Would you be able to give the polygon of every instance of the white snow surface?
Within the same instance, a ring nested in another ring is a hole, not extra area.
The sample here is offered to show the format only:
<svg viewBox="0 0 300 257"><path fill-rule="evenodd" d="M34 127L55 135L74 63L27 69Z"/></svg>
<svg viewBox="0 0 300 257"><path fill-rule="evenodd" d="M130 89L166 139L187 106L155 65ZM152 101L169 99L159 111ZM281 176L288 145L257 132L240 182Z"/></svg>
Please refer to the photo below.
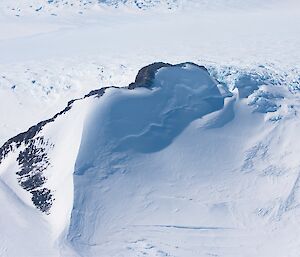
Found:
<svg viewBox="0 0 300 257"><path fill-rule="evenodd" d="M235 6L226 1L194 1L192 6L199 5L191 9L178 8L171 11L162 7L148 10L138 10L129 7L123 8L100 7L89 8L83 15L60 8L61 14L57 16L49 15L48 11L39 14L33 13L18 17L5 12L0 15L0 127L0 143L4 143L9 138L25 130L31 125L49 117L64 106L66 101L79 97L93 89L108 85L125 86L133 80L138 69L152 62L161 61L175 63L191 61L218 69L229 70L232 66L236 71L247 70L262 70L260 66L265 66L267 71L272 71L275 76L288 79L287 84L297 82L299 78L299 58L300 32L299 1L239 1L234 0ZM27 5L28 1L10 1L1 1L2 5ZM72 5L70 10L75 10L77 5Z"/></svg>
<svg viewBox="0 0 300 257"><path fill-rule="evenodd" d="M48 214L40 214L30 200L30 194L17 185L15 172L19 169L15 159L20 150L9 153L0 166L2 194L12 195L8 210L21 204L25 217L24 229L30 229L32 235L23 239L18 226L13 225L13 231L5 226L1 248L3 256L140 256L144 255L157 256L297 256L299 241L297 224L299 215L298 205L299 169L297 132L300 124L297 118L299 95L285 87L268 84L262 85L247 98L242 98L242 87L230 90L221 85L203 68L188 63L180 66L161 68L156 74L152 89L138 88L134 90L111 88L100 98L91 97L73 102L72 109L45 126L34 138L44 137L54 145L48 152L50 166L43 173L47 178L45 186L53 191L54 201ZM6 242L9 238L21 238L22 245L38 240L42 241L34 250L14 247ZM266 108L274 105L279 107L275 110ZM260 100L253 103L255 97ZM44 223L45 229L39 227ZM19 221L19 217L11 216Z"/></svg>
<svg viewBox="0 0 300 257"><path fill-rule="evenodd" d="M76 13L81 15L91 10L98 10L104 8L109 8L132 9L133 11L144 10L161 10L166 11L173 10L188 10L196 8L203 10L203 9L207 10L230 9L232 8L237 9L247 9L245 10L260 8L270 8L272 5L281 4L281 1L277 0L266 0L262 2L258 0L247 0L243 1L237 0L215 0L211 1L207 0L163 0L165 1L157 0L67 0L69 1L61 0L29 0L25 2L18 0L10 1L12 0L2 0L0 7L2 12L11 15L18 17L25 15L40 15L45 13L52 16L63 15L66 13ZM295 4L298 1L292 0L286 0L286 2Z"/></svg>
<svg viewBox="0 0 300 257"><path fill-rule="evenodd" d="M28 1L2 0L0 6L0 145L19 133L62 110L69 100L82 97L91 90L107 86L125 87L132 81L141 67L156 61L175 63L190 61L206 67L211 75L191 64L160 69L156 75L153 89L110 89L100 98L91 97L74 103L71 110L45 126L37 136L44 136L54 147L46 150L51 164L43 173L46 177L45 186L53 191L54 201L48 214L40 212L31 201L31 195L18 184L16 173L20 167L16 160L25 145L9 154L0 165L0 257L62 256L113 256L248 257L298 257L300 249L299 208L299 121L298 117L300 80L300 5L298 0L277 1L235 0L137 1L83 1Z"/></svg>

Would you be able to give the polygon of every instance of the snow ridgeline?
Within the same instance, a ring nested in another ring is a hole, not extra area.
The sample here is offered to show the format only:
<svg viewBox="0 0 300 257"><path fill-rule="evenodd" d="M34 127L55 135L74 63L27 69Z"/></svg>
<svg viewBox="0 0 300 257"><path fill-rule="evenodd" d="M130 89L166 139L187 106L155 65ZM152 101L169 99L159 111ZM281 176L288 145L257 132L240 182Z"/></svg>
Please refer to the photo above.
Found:
<svg viewBox="0 0 300 257"><path fill-rule="evenodd" d="M55 143L49 143L50 139L46 139L42 131L44 127L56 121L56 119L70 111L76 101L83 100L90 97L99 97L103 96L107 89L111 89L124 90L116 87L105 87L100 89L91 91L90 93L81 98L69 101L66 108L49 119L40 122L36 125L32 126L29 130L10 139L0 148L0 165L10 153L21 149L17 160L20 170L16 173L18 177L18 181L21 186L32 194L32 202L41 211L49 214L53 201L53 196L51 192L48 188L43 187L47 180L43 173L50 165L48 155L48 151L55 147ZM151 89L154 82L156 72L163 67L176 67L178 73L178 69L188 70L191 69L203 69L208 77L209 75L205 68L194 64L185 64L173 65L162 63L155 63L140 70L134 83L130 84L127 89L132 90L138 88L144 88ZM184 128L191 120L206 114L217 109L222 108L222 102L218 102L218 98L223 98L217 93L219 92L215 84L214 86L215 96L212 96L212 106L213 106L215 101L216 106L211 110L206 111L202 114L202 110L194 111L193 117L187 118L187 124L184 124ZM179 77L175 76L174 83L178 83L180 80L182 75L180 73ZM183 121L179 120L179 124L173 124L174 129L178 129L178 125ZM210 95L205 95L206 101L209 102ZM173 92L168 88L169 93L168 94L171 98ZM173 135L167 141L169 144L175 135ZM170 76L174 77L174 74L167 74ZM164 80L168 80L167 76ZM195 79L202 79L200 77ZM167 127L171 125L168 123Z"/></svg>
<svg viewBox="0 0 300 257"><path fill-rule="evenodd" d="M32 125L51 116L59 110L64 108L65 103L75 98L79 98L91 90L102 85L111 85L121 87L125 87L130 83L138 68L138 64L126 63L108 66L97 63L85 62L80 65L75 62L65 64L57 62L51 64L45 61L44 63L36 63L17 66L1 66L0 87L0 92L3 98L0 104L0 145L15 135L25 130ZM261 86L256 94L260 93L266 96L265 91L271 91L266 86L272 90L278 88L290 90L292 92L298 92L300 88L300 71L294 68L284 67L279 67L271 64L262 66L237 67L236 65L219 65L198 60L193 62L204 63L205 67L208 69L212 76L231 90L238 87L242 84L249 83L255 87ZM279 104L280 99L268 99L274 103ZM8 105L10 109L10 115L5 111ZM254 94L250 98L254 100ZM257 98L263 98L258 95Z"/></svg>
<svg viewBox="0 0 300 257"><path fill-rule="evenodd" d="M257 249L265 254L269 252L274 240L282 240L281 236L292 224L284 220L285 214L297 210L299 187L297 152L298 148L294 141L295 132L300 123L295 120L297 110L297 93L291 94L288 87L266 85L267 78L261 79L252 74L245 75L231 88L213 79L205 68L192 63L173 65L162 63L155 63L141 69L134 82L126 88L108 87L93 91L81 98L70 101L66 108L50 119L41 122L6 142L0 149L0 190L13 192L10 196L12 203L17 203L15 213L23 213L17 208L32 210L23 221L26 227L41 226L41 221L36 224L31 221L30 215L42 215L49 227L28 239L30 241L42 234L45 238L44 246L35 250L39 253L48 251L50 256L137 256L144 253L160 256L176 255L187 256L217 255L225 252L225 256L234 256L245 247L253 257ZM224 250L224 242L238 236L245 239L230 249ZM270 238L262 249L252 246L260 243L253 240L257 233L263 239ZM6 250L6 256L18 256L12 246L4 240L3 246ZM207 231L204 237L192 236L189 242L179 245L173 244L202 231ZM216 242L201 240L213 232L216 236L218 248L214 247ZM274 224L265 219L284 221L275 225L279 232L279 236L274 235ZM285 247L295 246L297 238L290 237ZM27 242L23 232L13 236L20 241ZM278 149L278 145L290 145L292 150L287 153L284 148ZM4 227L2 235L9 235L10 227ZM22 256L31 256L33 251L29 248ZM287 130L287 137L277 137ZM175 231L170 238L170 229Z"/></svg>
<svg viewBox="0 0 300 257"><path fill-rule="evenodd" d="M8 154L20 148L24 145L25 147L19 154L17 160L20 169L16 174L19 176L18 181L21 186L32 194L32 201L37 208L43 212L48 213L52 205L53 197L50 190L42 187L46 181L46 177L43 175L43 171L49 166L49 162L45 146L49 145L48 140L44 142L44 136L37 136L47 124L54 122L60 116L71 110L73 103L79 100L82 100L88 97L97 95L98 97L102 96L107 88L101 88L101 89L92 91L81 99L76 99L69 102L68 103L66 108L49 119L40 122L36 125L32 126L29 130L14 137L7 141L0 149L0 165L5 158L6 158ZM52 143L50 148L55 147ZM40 187L41 189L35 190Z"/></svg>
<svg viewBox="0 0 300 257"><path fill-rule="evenodd" d="M140 70L135 81L126 88L107 87L92 91L82 98L70 101L66 108L49 119L40 122L25 132L17 135L6 142L0 149L0 169L1 177L12 190L29 206L34 206L43 213L54 216L53 221L56 225L59 234L64 228L62 224L66 223L66 214L71 212L72 204L73 184L72 177L73 169L81 139L81 131L84 123L86 110L95 101L94 97L101 98L107 91L109 95L113 93L117 94L140 95L153 95L160 100L161 104L149 103L145 111L149 112L155 108L157 113L151 118L157 117L155 122L149 127L149 131L145 135L145 142L141 142L140 147L144 144L166 125L167 131L160 133L172 133L164 140L158 138L160 145L148 150L152 151L157 147L162 148L171 143L174 137L178 134L194 119L223 107L223 99L215 83L210 77L206 69L194 64L185 64L173 65L162 63L155 63ZM195 93L193 105L189 106L188 99L179 104L180 100L173 97L174 94L181 97L184 92L191 94ZM181 85L176 88L168 84L169 76L174 77L172 82ZM16 186L15 179L25 191L20 191ZM176 101L168 107L168 102L167 97ZM196 101L203 94L204 96L202 104ZM161 78L157 79L155 73L160 70ZM167 112L164 118L160 117L160 112ZM148 126L147 123L151 120L144 120L143 126ZM180 116L182 120L175 119L175 114ZM183 103L182 110L175 110ZM128 145L127 141L119 145ZM175 94L174 89L181 91ZM161 122L160 127L156 127ZM140 127L141 132L144 127ZM133 112L138 110L129 110Z"/></svg>

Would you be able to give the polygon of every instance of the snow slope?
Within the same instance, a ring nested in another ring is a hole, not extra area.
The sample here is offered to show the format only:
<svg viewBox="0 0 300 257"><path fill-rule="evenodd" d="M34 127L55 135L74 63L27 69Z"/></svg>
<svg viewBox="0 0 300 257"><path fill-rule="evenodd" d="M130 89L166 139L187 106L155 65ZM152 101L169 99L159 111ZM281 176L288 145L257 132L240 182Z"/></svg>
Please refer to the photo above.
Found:
<svg viewBox="0 0 300 257"><path fill-rule="evenodd" d="M140 1L113 2L83 1L30 1L4 0L0 3L0 144L0 198L2 205L0 212L0 256L10 257L55 256L202 256L258 256L299 257L299 203L298 120L300 75L300 36L299 1L216 0ZM206 66L209 74L202 68L190 63L173 66L159 63L141 70L135 83L130 85L139 69L158 60L168 63L194 62Z"/></svg>
<svg viewBox="0 0 300 257"><path fill-rule="evenodd" d="M21 208L24 220L20 225L20 215L9 215L14 229L8 229L3 223L4 231L1 235L1 255L6 256L242 256L297 256L299 249L299 232L297 226L299 214L299 170L297 132L300 125L297 116L299 105L298 91L282 85L276 85L267 78L259 80L255 75L247 74L237 80L234 88L219 82L212 77L204 67L191 63L185 63L173 66L165 63L155 63L140 70L135 81L126 88L109 87L92 91L84 97L68 103L67 107L52 118L41 122L26 132L11 139L0 149L1 195L9 213ZM7 242L12 238L20 239L20 245L30 245L31 241L40 240L40 244L32 248L15 247ZM30 229L32 233L29 238L24 238L19 226Z"/></svg>
<svg viewBox="0 0 300 257"><path fill-rule="evenodd" d="M181 2L183 7L190 4L192 8L179 8L168 13L162 8L137 11L130 7L113 9L105 7L92 8L80 15L76 6L70 7L74 12L59 7L61 15L53 16L46 12L31 13L18 17L7 13L0 16L0 143L25 130L30 126L53 115L64 106L67 101L81 96L96 88L109 85L126 86L133 80L136 72L139 68L158 60L173 63L191 61L204 64L213 69L236 72L251 71L258 73L268 73L287 84L297 83L299 79L299 63L300 57L299 46L300 22L298 13L299 1L247 1L210 1ZM29 1L1 1L1 4L24 5Z"/></svg>

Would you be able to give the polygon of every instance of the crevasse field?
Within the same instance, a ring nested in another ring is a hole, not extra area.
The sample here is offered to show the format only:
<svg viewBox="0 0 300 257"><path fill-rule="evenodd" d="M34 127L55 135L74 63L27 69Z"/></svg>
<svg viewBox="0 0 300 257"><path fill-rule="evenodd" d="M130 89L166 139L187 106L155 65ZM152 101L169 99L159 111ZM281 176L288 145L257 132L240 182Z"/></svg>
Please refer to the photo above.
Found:
<svg viewBox="0 0 300 257"><path fill-rule="evenodd" d="M140 256L203 257L299 257L300 247L300 118L300 2L296 0L92 0L25 0L1 0L0 6L0 257L136 257Z"/></svg>

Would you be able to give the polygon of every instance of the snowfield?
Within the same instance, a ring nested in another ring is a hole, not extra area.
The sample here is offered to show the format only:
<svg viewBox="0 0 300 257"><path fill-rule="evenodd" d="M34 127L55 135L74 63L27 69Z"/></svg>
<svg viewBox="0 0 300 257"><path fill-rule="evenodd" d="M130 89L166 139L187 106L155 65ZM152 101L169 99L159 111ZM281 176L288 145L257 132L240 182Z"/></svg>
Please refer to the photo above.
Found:
<svg viewBox="0 0 300 257"><path fill-rule="evenodd" d="M20 17L5 12L5 8L0 9L3 13L0 17L0 91L2 98L0 102L0 142L4 143L9 138L25 130L33 124L54 114L65 105L68 100L79 97L93 89L108 85L127 86L134 78L136 73L141 67L157 61L176 63L190 61L215 68L233 69L237 72L242 70L261 72L261 66L266 67L266 72L270 71L281 79L289 76L287 84L299 79L299 44L300 24L298 12L299 8L299 1L266 1L262 3L252 0L246 1L216 1L212 4L206 1L194 1L198 5L192 9L184 6L193 5L190 1L182 2L181 7L170 10L158 7L142 11L129 6L113 8L107 6L89 7L83 15L76 12L82 8L74 6L69 8L57 7L61 14L57 16L50 15L45 9L42 13L32 12ZM28 5L23 1L3 1L2 5Z"/></svg>
<svg viewBox="0 0 300 257"><path fill-rule="evenodd" d="M2 206L0 213L0 256L7 257L57 256L112 257L149 256L196 257L208 256L229 257L298 257L300 248L299 210L300 198L299 122L300 58L300 5L298 1L217 0L213 1L196 0L84 1L2 0L0 5L0 198Z"/></svg>

